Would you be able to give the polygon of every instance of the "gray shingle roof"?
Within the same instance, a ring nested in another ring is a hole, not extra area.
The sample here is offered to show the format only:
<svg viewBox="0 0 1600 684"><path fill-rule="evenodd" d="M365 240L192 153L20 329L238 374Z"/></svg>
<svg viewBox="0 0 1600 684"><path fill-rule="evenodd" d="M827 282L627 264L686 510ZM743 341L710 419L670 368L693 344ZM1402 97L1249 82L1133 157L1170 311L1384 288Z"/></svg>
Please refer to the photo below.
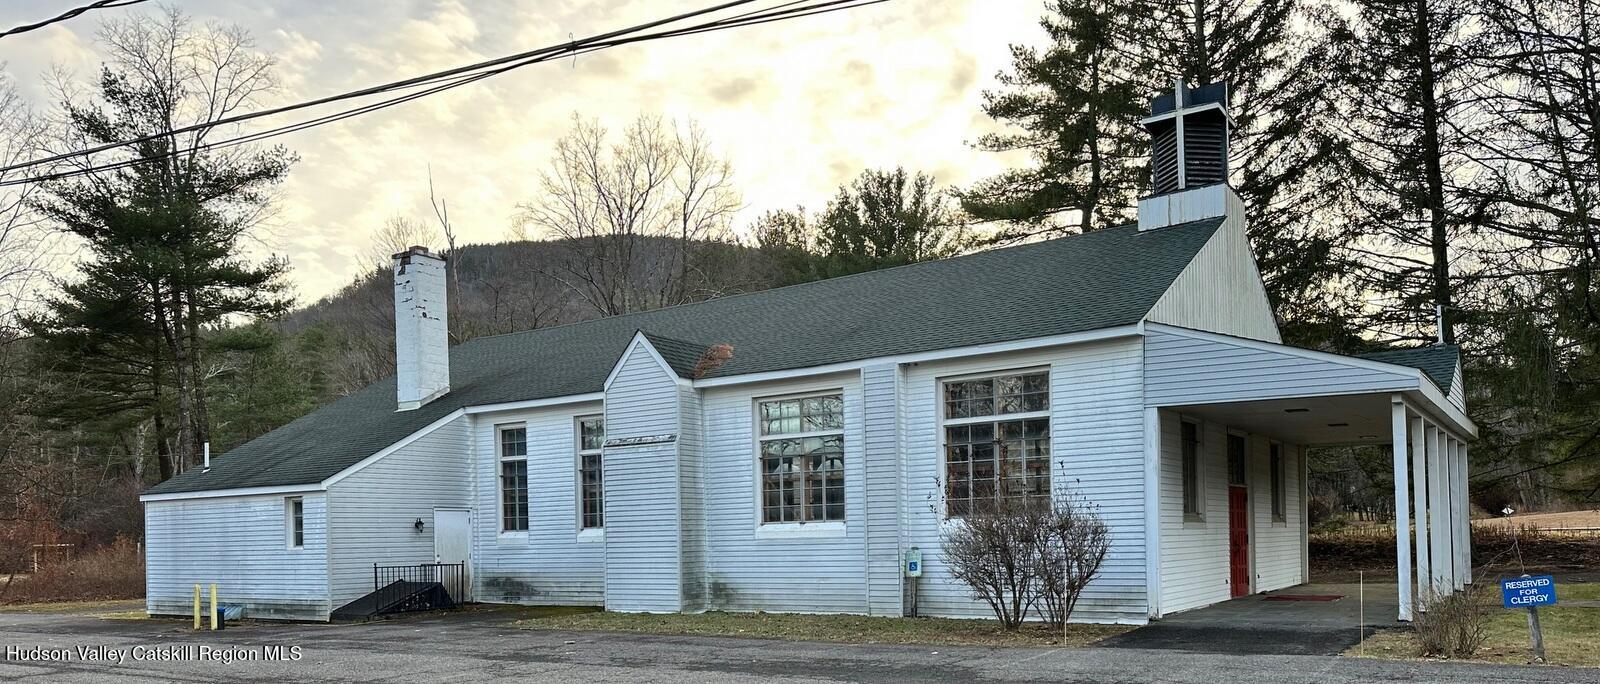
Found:
<svg viewBox="0 0 1600 684"><path fill-rule="evenodd" d="M451 392L417 410L395 412L395 379L385 379L215 458L209 473L191 470L146 491L153 494L317 483L462 407L598 392L636 330L665 343L659 350L672 366L691 369L707 345L727 343L733 347L733 357L706 374L711 377L810 367L894 355L1050 336L1135 324L1145 315L1220 225L1220 218L1143 232L1131 225L1086 234L650 311L472 340L451 349Z"/></svg>
<svg viewBox="0 0 1600 684"><path fill-rule="evenodd" d="M1460 361L1460 345L1435 345L1411 349L1390 350L1359 355L1361 358L1420 369L1446 393L1451 391L1454 378L1454 372Z"/></svg>

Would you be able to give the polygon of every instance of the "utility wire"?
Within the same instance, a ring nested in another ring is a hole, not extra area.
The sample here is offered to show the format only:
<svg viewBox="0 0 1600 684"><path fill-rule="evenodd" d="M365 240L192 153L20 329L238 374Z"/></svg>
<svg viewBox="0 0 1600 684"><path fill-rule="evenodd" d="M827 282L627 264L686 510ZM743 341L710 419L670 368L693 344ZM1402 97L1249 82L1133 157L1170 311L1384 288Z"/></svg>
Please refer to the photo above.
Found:
<svg viewBox="0 0 1600 684"><path fill-rule="evenodd" d="M523 66L627 44L761 24L880 3L888 0L793 0L773 6L699 24L649 33L640 32L750 3L755 0L735 0L710 7L639 25L474 64L280 107L242 114L131 139L107 143L83 150L41 158L0 168L0 174L73 159L87 158L95 154L147 141L356 98L440 83L445 84L421 91L425 95L464 85ZM242 137L174 151L169 156L256 140L336 121L415 99L418 95L413 94ZM68 177L161 160L155 157L3 181L1 186Z"/></svg>
<svg viewBox="0 0 1600 684"><path fill-rule="evenodd" d="M146 0L99 0L87 5L74 8L56 17L30 24L21 25L0 33L0 38L36 30L57 23L66 21L92 10L114 8L137 4L148 1Z"/></svg>

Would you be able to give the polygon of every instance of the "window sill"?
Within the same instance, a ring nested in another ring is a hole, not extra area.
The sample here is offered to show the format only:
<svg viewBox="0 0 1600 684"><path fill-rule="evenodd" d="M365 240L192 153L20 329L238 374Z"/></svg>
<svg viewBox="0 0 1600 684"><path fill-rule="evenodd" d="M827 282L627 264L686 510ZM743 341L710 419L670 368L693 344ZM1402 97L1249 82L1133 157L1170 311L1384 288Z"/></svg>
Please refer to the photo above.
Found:
<svg viewBox="0 0 1600 684"><path fill-rule="evenodd" d="M1288 526L1286 520L1276 519L1271 522L1271 526L1275 528L1285 528Z"/></svg>
<svg viewBox="0 0 1600 684"><path fill-rule="evenodd" d="M501 531L498 535L497 540L499 544L511 546L527 546L529 537L527 531Z"/></svg>
<svg viewBox="0 0 1600 684"><path fill-rule="evenodd" d="M799 539L843 537L846 532L846 524L842 522L819 522L815 523L789 523L767 524L758 525L755 531L755 538L760 539Z"/></svg>
<svg viewBox="0 0 1600 684"><path fill-rule="evenodd" d="M598 528L587 528L579 530L576 535L576 541L580 543L599 543L604 541L605 537L605 531L603 527Z"/></svg>
<svg viewBox="0 0 1600 684"><path fill-rule="evenodd" d="M1203 515L1185 514L1183 521L1183 528L1204 528L1206 525L1206 521Z"/></svg>

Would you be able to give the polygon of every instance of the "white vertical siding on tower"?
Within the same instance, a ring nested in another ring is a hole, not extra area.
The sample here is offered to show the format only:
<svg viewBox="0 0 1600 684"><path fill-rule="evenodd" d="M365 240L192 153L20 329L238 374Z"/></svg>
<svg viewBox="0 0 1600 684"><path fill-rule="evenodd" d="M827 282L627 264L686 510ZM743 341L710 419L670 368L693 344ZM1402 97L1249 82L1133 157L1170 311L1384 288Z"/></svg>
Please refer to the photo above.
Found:
<svg viewBox="0 0 1600 684"><path fill-rule="evenodd" d="M1227 218L1147 314L1148 321L1274 342L1281 341L1275 318L1245 232L1243 203L1231 189L1225 189Z"/></svg>
<svg viewBox="0 0 1600 684"><path fill-rule="evenodd" d="M1148 405L1159 406L1267 399L1299 396L1373 392L1412 389L1417 387L1416 376L1376 369L1372 364L1351 359L1349 363L1327 359L1315 359L1279 351L1151 329L1145 337L1145 397Z"/></svg>
<svg viewBox="0 0 1600 684"><path fill-rule="evenodd" d="M474 598L480 602L546 605L604 605L604 539L592 532L579 536L576 418L601 413L601 403L472 415L474 454L473 556ZM529 529L524 533L501 533L497 426L524 425L528 439Z"/></svg>
<svg viewBox="0 0 1600 684"><path fill-rule="evenodd" d="M908 369L904 396L905 519L907 544L922 549L925 568L921 583L920 612L927 615L989 616L989 608L971 598L970 591L953 579L939 557L940 534L944 519L938 483L943 477L942 428L940 424L939 379L955 375L1048 366L1051 373L1052 480L1056 489L1066 488L1095 505L1110 528L1112 545L1098 578L1087 588L1073 617L1075 621L1143 623L1149 615L1145 587L1143 428L1143 405L1140 390L1140 344L1134 338L1011 354L919 364Z"/></svg>
<svg viewBox="0 0 1600 684"><path fill-rule="evenodd" d="M186 615L192 613L194 584L218 584L219 602L244 605L246 617L325 621L332 609L328 599L326 499L322 493L308 493L303 496L304 547L290 549L285 495L271 495L146 502L145 509L147 611L152 614Z"/></svg>
<svg viewBox="0 0 1600 684"><path fill-rule="evenodd" d="M471 503L471 448L468 416L461 416L329 486L329 568L332 605L335 609L373 590L373 565L405 565L434 562L433 511L434 507L467 508ZM421 532L413 525L418 518L425 522Z"/></svg>
<svg viewBox="0 0 1600 684"><path fill-rule="evenodd" d="M714 610L828 613L867 613L865 531L866 526L865 487L866 472L862 446L863 406L860 380L857 374L840 374L798 381L706 389L703 394L705 427L705 479L707 607ZM846 522L841 526L831 523L761 525L758 506L760 489L755 428L755 406L757 399L837 389L843 392L845 415Z"/></svg>
<svg viewBox="0 0 1600 684"><path fill-rule="evenodd" d="M862 416L866 552L867 556L868 610L873 615L900 616L903 611L902 576L900 538L901 488L900 478L902 470L899 445L898 399L902 370L892 363L865 368L862 372Z"/></svg>
<svg viewBox="0 0 1600 684"><path fill-rule="evenodd" d="M603 460L606 501L605 605L608 610L643 612L679 612L682 608L682 494L677 442L605 449ZM680 430L680 392L672 375L660 365L642 344L633 346L605 392L607 439L674 434Z"/></svg>
<svg viewBox="0 0 1600 684"><path fill-rule="evenodd" d="M1204 422L1198 423L1202 514L1196 519L1186 519L1183 509L1183 477L1180 415L1172 411L1160 410L1161 503L1161 593L1160 604L1163 615L1227 600L1230 596L1229 575L1228 503L1226 455L1227 426Z"/></svg>

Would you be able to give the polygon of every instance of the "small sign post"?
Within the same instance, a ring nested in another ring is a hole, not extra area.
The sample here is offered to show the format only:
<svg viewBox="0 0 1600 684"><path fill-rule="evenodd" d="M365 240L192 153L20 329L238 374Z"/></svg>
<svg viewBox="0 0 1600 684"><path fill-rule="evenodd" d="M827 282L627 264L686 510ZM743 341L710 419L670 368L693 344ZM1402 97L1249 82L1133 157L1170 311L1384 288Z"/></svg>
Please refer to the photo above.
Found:
<svg viewBox="0 0 1600 684"><path fill-rule="evenodd" d="M1528 616L1531 644L1535 662L1544 662L1545 657L1542 633L1538 612L1539 606L1557 605L1556 585L1552 576L1546 575L1531 576L1525 574L1520 577L1501 580L1503 606L1507 608L1525 608L1528 612Z"/></svg>

